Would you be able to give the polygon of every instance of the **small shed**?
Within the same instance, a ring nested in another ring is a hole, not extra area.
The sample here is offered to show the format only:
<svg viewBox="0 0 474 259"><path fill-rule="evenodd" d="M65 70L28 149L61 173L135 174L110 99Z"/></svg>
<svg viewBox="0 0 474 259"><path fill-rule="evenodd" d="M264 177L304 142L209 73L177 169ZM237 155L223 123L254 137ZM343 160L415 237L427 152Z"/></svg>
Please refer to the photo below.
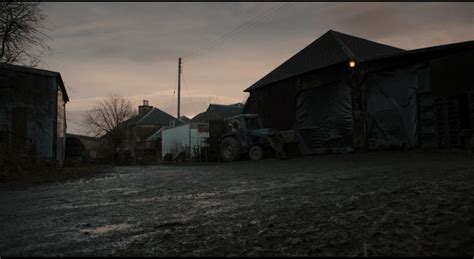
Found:
<svg viewBox="0 0 474 259"><path fill-rule="evenodd" d="M66 123L66 104L69 100L65 86L59 72L38 69L8 64L0 63L0 152L20 157L32 157L41 158L59 167L63 166L65 155Z"/></svg>

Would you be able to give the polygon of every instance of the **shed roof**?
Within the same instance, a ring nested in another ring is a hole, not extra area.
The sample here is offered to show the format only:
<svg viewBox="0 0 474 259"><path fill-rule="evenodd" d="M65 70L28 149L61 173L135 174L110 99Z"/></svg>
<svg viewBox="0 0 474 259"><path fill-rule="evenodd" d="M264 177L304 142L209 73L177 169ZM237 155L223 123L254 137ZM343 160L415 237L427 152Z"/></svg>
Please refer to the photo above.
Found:
<svg viewBox="0 0 474 259"><path fill-rule="evenodd" d="M242 113L243 109L243 104L239 103L235 103L237 104L228 105L216 104L210 104L205 112L200 113L191 119L191 122L209 122L209 120L223 119L225 118L234 116Z"/></svg>
<svg viewBox="0 0 474 259"><path fill-rule="evenodd" d="M261 79L245 90L247 92L257 88L263 86L294 76L325 67L353 59L357 61L363 61L375 58L375 57L389 55L404 52L405 50L342 33L330 30L324 34L306 47L269 73Z"/></svg>
<svg viewBox="0 0 474 259"><path fill-rule="evenodd" d="M66 102L70 101L63 81L61 76L59 72L52 71L34 68L23 66L16 65L4 63L0 63L0 69L4 69L16 71L24 73L34 74L37 75L56 78L57 81L62 91L64 100Z"/></svg>
<svg viewBox="0 0 474 259"><path fill-rule="evenodd" d="M438 56L440 54L447 54L455 52L474 49L474 41L473 40L469 41L459 42L449 44L439 45L428 47L405 51L404 52L385 55L378 57L366 60L367 61L382 60L395 58L402 57L413 57L421 55L433 56L434 55Z"/></svg>

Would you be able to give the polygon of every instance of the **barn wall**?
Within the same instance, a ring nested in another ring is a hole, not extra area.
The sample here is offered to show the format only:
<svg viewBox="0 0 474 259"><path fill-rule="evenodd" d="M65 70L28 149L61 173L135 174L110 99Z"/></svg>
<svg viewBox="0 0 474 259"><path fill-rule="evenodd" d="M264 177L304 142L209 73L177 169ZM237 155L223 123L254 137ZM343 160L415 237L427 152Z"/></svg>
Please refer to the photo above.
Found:
<svg viewBox="0 0 474 259"><path fill-rule="evenodd" d="M341 80L344 76L346 71L342 70L340 65L334 65L326 68L304 74L251 90L249 97L245 105L243 113L258 113L264 127L282 129L280 130L294 129L296 125L296 101L298 93L306 89L316 87Z"/></svg>
<svg viewBox="0 0 474 259"><path fill-rule="evenodd" d="M49 159L53 163L56 159L54 149L54 145L56 145L55 137L56 104L54 87L50 78L34 76L34 80L31 84L35 89L31 91L34 97L33 103L35 105L29 109L29 120L30 124L29 131L29 135L32 141L35 145L35 151L36 155ZM30 86L29 88L34 88Z"/></svg>
<svg viewBox="0 0 474 259"><path fill-rule="evenodd" d="M334 66L251 90L243 113L258 113L265 127L271 127L279 129L297 129L303 139L305 153L326 152L337 147L349 149L358 146L355 139L360 138L367 139L368 150L408 147L450 147L464 145L461 135L467 129L474 130L474 87L471 70L474 66L474 50L465 50L439 52L428 52L410 56L402 56L391 59L382 59L360 64L352 71ZM360 72L364 74L361 86L362 110L364 125L356 121L354 104L361 100L355 101L353 92L359 83L352 77L357 74L352 72ZM338 107L332 99L345 100L348 95L352 98L352 116L345 113L350 110L344 107L345 115L335 116L334 110L341 110L343 106ZM339 122L345 117L347 121L352 120L352 128ZM361 125L366 132L366 138L358 129ZM331 134L337 139L345 140L331 141ZM350 134L354 135L352 143L348 140Z"/></svg>
<svg viewBox="0 0 474 259"><path fill-rule="evenodd" d="M351 94L349 86L345 81L347 81L347 68L342 65L336 65L305 74L252 90L245 106L244 113L258 113L264 127L283 130L295 128L302 138L300 150L303 154L309 154L333 152L347 152L352 150L352 136L353 130Z"/></svg>
<svg viewBox="0 0 474 259"><path fill-rule="evenodd" d="M368 108L368 125L370 150L385 147L417 147L460 147L464 145L461 133L462 129L474 129L474 86L471 79L471 69L474 65L474 51L470 50L445 54L441 53L412 58L407 58L393 62L379 62L386 67L370 74L366 83L369 85L367 94L369 99ZM412 102L415 94L417 102Z"/></svg>
<svg viewBox="0 0 474 259"><path fill-rule="evenodd" d="M418 76L417 103L418 102L418 123L419 135L419 143L420 147L434 148L438 146L436 127L435 111L434 106L434 101L431 86L431 80L430 76L431 72L429 65L423 69L419 71Z"/></svg>
<svg viewBox="0 0 474 259"><path fill-rule="evenodd" d="M365 82L367 93L367 128L368 146L369 150L373 150L389 148L414 147L418 145L418 108L417 104L418 72L422 67L416 64L414 65L387 69L369 74Z"/></svg>
<svg viewBox="0 0 474 259"><path fill-rule="evenodd" d="M55 94L54 89L50 83L53 79L50 77L8 70L2 70L0 78L0 88L4 95L0 95L0 123L8 135L7 140L10 151L22 149L22 153L28 152L30 154L45 158L54 162L53 146L54 113L56 103L54 98ZM13 128L12 122L14 118L13 113L21 109L24 110L25 115L24 119L18 118L16 123L24 125L18 128L25 128L24 133L16 132ZM18 142L18 146L14 147L14 142Z"/></svg>
<svg viewBox="0 0 474 259"><path fill-rule="evenodd" d="M474 129L474 85L472 82L472 69L474 66L474 49L464 51L436 58L430 61L430 76L432 95L432 104L434 116L437 145L442 148L463 147L470 142L468 134L466 139L462 136L466 130L468 131Z"/></svg>
<svg viewBox="0 0 474 259"><path fill-rule="evenodd" d="M302 142L300 146L302 154L335 153L352 151L353 133L352 108L350 87L342 81L338 81L332 83L307 89L303 91L299 92L297 99L296 122L297 121L296 127L302 138Z"/></svg>
<svg viewBox="0 0 474 259"><path fill-rule="evenodd" d="M244 109L243 113L257 113L262 121L263 127L281 129L281 130L293 128L295 123L295 107L296 87L296 83L295 79L289 79L256 89L251 92Z"/></svg>

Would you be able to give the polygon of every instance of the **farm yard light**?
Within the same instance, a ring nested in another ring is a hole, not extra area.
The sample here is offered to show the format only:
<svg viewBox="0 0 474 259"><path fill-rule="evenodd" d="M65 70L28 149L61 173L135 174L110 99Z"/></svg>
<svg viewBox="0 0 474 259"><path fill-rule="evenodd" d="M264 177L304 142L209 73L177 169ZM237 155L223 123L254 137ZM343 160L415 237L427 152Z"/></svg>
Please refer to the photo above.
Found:
<svg viewBox="0 0 474 259"><path fill-rule="evenodd" d="M350 68L354 68L356 64L355 60L350 60L349 62L349 66Z"/></svg>

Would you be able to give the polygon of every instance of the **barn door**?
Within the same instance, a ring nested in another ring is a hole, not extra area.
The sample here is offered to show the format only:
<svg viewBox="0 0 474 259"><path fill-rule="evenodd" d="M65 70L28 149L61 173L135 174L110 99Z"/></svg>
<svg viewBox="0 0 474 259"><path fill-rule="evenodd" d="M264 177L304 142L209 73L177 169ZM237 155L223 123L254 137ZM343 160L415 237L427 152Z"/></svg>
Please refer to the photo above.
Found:
<svg viewBox="0 0 474 259"><path fill-rule="evenodd" d="M347 152L352 150L352 111L350 89L342 81L311 88L300 92L297 97L296 110L296 127L302 139L300 149L303 154L336 153L340 153Z"/></svg>

